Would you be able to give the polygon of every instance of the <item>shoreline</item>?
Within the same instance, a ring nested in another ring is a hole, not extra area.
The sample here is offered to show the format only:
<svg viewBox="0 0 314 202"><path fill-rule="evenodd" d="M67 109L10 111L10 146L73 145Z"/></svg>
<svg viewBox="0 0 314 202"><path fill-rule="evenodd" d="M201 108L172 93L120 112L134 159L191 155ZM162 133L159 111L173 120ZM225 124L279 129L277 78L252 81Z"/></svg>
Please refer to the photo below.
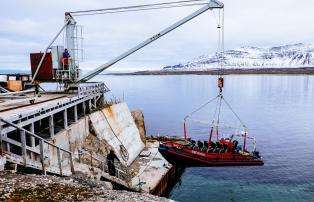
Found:
<svg viewBox="0 0 314 202"><path fill-rule="evenodd" d="M104 75L114 75L118 76L139 75L216 75L220 74L227 75L231 75L252 74L272 74L276 75L280 74L285 75L314 75L314 67L304 67L302 68L253 68L245 69L241 68L231 69L224 69L221 74L220 70L216 69L210 70L175 70L150 70L133 72L121 73L113 73L101 74Z"/></svg>

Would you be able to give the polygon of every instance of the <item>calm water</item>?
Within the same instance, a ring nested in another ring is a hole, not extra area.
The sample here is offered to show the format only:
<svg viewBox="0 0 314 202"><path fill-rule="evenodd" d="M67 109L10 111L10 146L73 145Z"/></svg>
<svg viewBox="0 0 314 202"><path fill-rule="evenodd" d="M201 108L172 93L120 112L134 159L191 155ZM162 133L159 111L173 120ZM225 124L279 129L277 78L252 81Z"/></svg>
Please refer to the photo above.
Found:
<svg viewBox="0 0 314 202"><path fill-rule="evenodd" d="M249 129L249 134L257 138L257 148L265 159L265 165L261 167L230 167L208 168L190 168L186 170L182 177L170 194L170 198L179 201L314 201L314 76L244 76L226 76L225 81L224 96L245 123ZM178 76L98 76L95 80L104 81L112 91L113 95L125 100L131 109L138 108L144 110L147 134L179 135L183 133L182 124L184 116L217 94L216 84L217 76L212 76L183 75ZM201 139L208 139L208 128L197 124L189 123L189 135ZM199 118L210 120L213 107L209 106L195 116ZM233 121L227 111L221 116L228 121Z"/></svg>

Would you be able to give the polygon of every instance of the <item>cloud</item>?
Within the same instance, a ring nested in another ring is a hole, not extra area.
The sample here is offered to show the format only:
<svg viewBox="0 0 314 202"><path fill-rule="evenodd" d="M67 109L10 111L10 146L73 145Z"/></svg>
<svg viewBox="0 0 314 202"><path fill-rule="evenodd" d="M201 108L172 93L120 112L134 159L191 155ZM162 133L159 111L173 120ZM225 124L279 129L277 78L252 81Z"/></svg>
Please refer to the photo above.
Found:
<svg viewBox="0 0 314 202"><path fill-rule="evenodd" d="M2 1L0 9L0 68L29 68L29 53L43 51L49 42L62 26L64 19L64 12L68 11L115 7L129 5L146 4L147 0L123 0L119 1L111 0L92 0L88 1L78 0L63 1L59 0L30 0L24 1L16 0ZM304 0L265 0L261 1L253 0L225 0L225 22L226 50L242 46L276 46L290 43L311 42L314 38L314 29L311 25L314 14L311 10L314 6L314 1ZM115 57L146 39L157 33L161 30L191 13L200 7L181 8L107 15L76 17L78 24L84 25L84 50L85 60L81 64L82 69L92 69ZM119 68L157 68L186 61L201 55L215 52L217 48L217 12L209 11L191 21L110 68L110 69ZM63 40L61 36L57 43L62 44ZM160 0L156 0L149 3L164 2Z"/></svg>

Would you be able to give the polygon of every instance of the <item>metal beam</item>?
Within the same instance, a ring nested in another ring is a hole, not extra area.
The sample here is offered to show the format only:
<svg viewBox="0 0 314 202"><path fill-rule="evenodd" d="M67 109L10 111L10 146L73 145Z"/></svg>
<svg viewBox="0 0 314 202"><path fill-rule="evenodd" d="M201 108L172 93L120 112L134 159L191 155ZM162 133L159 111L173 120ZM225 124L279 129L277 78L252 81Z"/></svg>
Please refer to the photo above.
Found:
<svg viewBox="0 0 314 202"><path fill-rule="evenodd" d="M64 129L67 129L68 127L68 122L67 113L67 109L64 109L63 113L63 117L64 121L63 119L64 123Z"/></svg>
<svg viewBox="0 0 314 202"><path fill-rule="evenodd" d="M67 153L71 158L72 156L72 152L61 148L61 147L55 145L46 140L39 136L25 129L19 125L15 124L0 117L0 122L2 122L9 125L14 127L15 128L19 131L20 131L21 137L21 142L18 142L7 137L4 137L3 141L8 143L8 145L10 145L9 143L13 144L22 148L22 156L19 157L23 159L24 166L25 164L26 166L27 155L26 151L34 152L34 153L38 154L38 151L35 149L26 145L26 138L25 136L26 134L34 137L38 139L39 141L39 150L40 158L42 166L43 173L46 174L45 156L45 152L44 145L45 144L54 148L58 149L60 154L61 151ZM71 169L72 173L74 171L73 166L73 161L74 160L70 159ZM49 169L49 167L46 168Z"/></svg>
<svg viewBox="0 0 314 202"><path fill-rule="evenodd" d="M15 96L19 95L23 95L27 93L31 93L36 91L34 89L31 89L22 91L12 92L0 93L0 96L11 96L15 95Z"/></svg>
<svg viewBox="0 0 314 202"><path fill-rule="evenodd" d="M74 113L74 121L77 122L78 120L77 106L78 105L74 105L74 111L73 109Z"/></svg>
<svg viewBox="0 0 314 202"><path fill-rule="evenodd" d="M26 143L26 136L25 131L20 131L21 142L21 146L23 159L24 166L28 165L27 164L27 158Z"/></svg>
<svg viewBox="0 0 314 202"><path fill-rule="evenodd" d="M64 103L64 106L60 105L59 106L61 107L57 108L56 107L56 106L49 108L44 112L40 112L40 115L37 115L32 118L30 118L20 123L23 128L24 126L32 123L43 119L44 118L48 117L64 110L86 101L91 101L92 97L88 97L86 98L81 98L74 102L68 102L68 104ZM21 115L16 118L18 119L11 119L12 122L18 120L25 118L28 116L32 116L39 113L36 110L35 112L25 115L27 116ZM14 127L9 127L3 128L3 133L7 133L13 131L14 129ZM55 109L52 109L53 108Z"/></svg>
<svg viewBox="0 0 314 202"><path fill-rule="evenodd" d="M50 115L49 118L49 132L51 139L54 135L54 117L53 119L54 115Z"/></svg>
<svg viewBox="0 0 314 202"><path fill-rule="evenodd" d="M9 92L11 92L1 86L0 87L0 93L1 91L6 93Z"/></svg>

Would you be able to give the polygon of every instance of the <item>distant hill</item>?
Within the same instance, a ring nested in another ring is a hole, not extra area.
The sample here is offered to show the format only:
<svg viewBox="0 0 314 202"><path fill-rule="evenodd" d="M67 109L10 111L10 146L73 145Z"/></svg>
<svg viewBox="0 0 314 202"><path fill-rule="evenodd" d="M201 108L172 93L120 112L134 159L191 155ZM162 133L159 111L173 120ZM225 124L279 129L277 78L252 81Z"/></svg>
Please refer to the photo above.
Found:
<svg viewBox="0 0 314 202"><path fill-rule="evenodd" d="M0 74L14 74L12 73L19 74L29 74L31 73L30 70L20 69L1 69L0 67Z"/></svg>
<svg viewBox="0 0 314 202"><path fill-rule="evenodd" d="M314 67L314 44L306 44L300 43L296 44L274 47L269 48L249 47L242 47L237 49L225 51L224 57L225 57L224 63L224 67L227 69L264 68L291 68L310 67ZM204 55L197 58L186 63L169 66L164 67L163 70L180 70L185 71L194 70L209 70L219 68L218 58L216 54L210 55Z"/></svg>

